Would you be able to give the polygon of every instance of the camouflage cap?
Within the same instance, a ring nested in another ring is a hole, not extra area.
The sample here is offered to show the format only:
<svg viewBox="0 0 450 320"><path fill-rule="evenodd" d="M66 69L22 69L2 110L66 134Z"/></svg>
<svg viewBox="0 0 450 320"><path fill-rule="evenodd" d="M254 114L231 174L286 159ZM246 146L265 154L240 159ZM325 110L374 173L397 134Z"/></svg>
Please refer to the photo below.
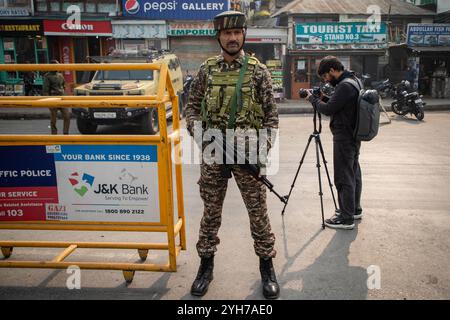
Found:
<svg viewBox="0 0 450 320"><path fill-rule="evenodd" d="M242 12L236 11L226 11L219 14L214 17L214 28L217 32L218 31L226 29L243 28L247 28L246 17Z"/></svg>

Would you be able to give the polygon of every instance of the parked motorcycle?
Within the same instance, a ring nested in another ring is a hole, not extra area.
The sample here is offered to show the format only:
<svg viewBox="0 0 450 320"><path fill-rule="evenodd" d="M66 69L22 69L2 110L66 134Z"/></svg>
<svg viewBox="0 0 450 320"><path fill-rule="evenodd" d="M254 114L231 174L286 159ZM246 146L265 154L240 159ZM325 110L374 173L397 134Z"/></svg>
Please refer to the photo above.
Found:
<svg viewBox="0 0 450 320"><path fill-rule="evenodd" d="M390 97L394 94L395 90L394 86L390 80L388 79L387 79L377 83L375 83L374 88L379 94L382 99Z"/></svg>
<svg viewBox="0 0 450 320"><path fill-rule="evenodd" d="M408 81L404 80L401 83L395 86L394 100L391 104L392 110L395 113L399 115L406 115L407 113L414 114L419 121L422 121L424 118L424 107L426 104L422 99L423 96L416 92L411 90L411 87Z"/></svg>
<svg viewBox="0 0 450 320"><path fill-rule="evenodd" d="M371 77L370 74L363 74L361 78L366 89L375 89L378 93L380 97L384 99L385 98L393 96L394 92L395 92L393 83L388 79L387 79L380 81L370 81Z"/></svg>

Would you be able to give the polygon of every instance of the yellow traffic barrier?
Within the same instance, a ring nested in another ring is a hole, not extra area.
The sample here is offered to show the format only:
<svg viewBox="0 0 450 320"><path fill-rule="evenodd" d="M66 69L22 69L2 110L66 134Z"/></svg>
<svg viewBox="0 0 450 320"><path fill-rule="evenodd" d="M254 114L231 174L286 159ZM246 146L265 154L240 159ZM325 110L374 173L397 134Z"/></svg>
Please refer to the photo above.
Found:
<svg viewBox="0 0 450 320"><path fill-rule="evenodd" d="M72 107L97 108L151 107L158 109L158 118L160 131L158 136L138 135L103 136L97 135L0 135L0 148L24 148L36 146L45 146L47 153L52 152L58 153L65 148L113 148L136 147L153 150L151 156L144 159L156 158L157 185L154 189L160 212L144 209L137 212L156 216L155 221L119 221L104 219L99 221L67 219L74 212L66 212L65 206L56 204L56 209L50 204L44 202L47 219L39 220L27 218L22 209L7 210L8 195L23 195L8 187L2 187L0 182L0 229L23 230L47 230L148 232L167 233L167 243L48 241L16 241L0 240L0 247L5 259L0 262L0 268L40 268L63 269L76 265L81 269L122 270L126 282L132 282L135 271L154 271L173 272L177 270L176 259L181 250L186 250L185 222L182 181L182 169L180 161L172 162L172 147L179 152L181 147L180 135L179 108L172 108L173 116L172 133L169 134L166 119L166 103L170 102L174 106L178 106L178 98L172 86L167 64L136 63L130 64L26 64L0 65L0 71L84 71L107 70L159 70L159 80L156 95L136 96L60 96L0 97L0 108L68 108ZM142 263L87 262L67 261L65 260L79 248L88 249L128 249L137 250ZM9 259L16 247L35 248L60 248L64 250L50 261L14 261ZM145 263L149 250L168 250L168 260L166 264ZM137 155L137 161L143 169L152 168L150 164L146 166L142 159L143 155ZM55 220L49 219L48 211L52 210L59 218ZM8 149L1 154L0 165L8 156ZM129 214L131 210L124 208L123 213ZM143 187L132 187L138 190L147 190ZM180 238L177 245L176 237ZM126 157L125 153L119 156ZM175 218L175 205L177 213Z"/></svg>

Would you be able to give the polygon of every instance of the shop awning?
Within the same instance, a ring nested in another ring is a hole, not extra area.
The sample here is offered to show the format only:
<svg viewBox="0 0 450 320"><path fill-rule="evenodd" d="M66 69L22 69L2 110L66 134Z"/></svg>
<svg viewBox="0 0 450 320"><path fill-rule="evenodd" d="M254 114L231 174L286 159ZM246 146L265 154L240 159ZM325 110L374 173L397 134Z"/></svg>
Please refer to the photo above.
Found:
<svg viewBox="0 0 450 320"><path fill-rule="evenodd" d="M438 46L436 47L408 47L411 49L418 52L443 52L450 51L450 46Z"/></svg>

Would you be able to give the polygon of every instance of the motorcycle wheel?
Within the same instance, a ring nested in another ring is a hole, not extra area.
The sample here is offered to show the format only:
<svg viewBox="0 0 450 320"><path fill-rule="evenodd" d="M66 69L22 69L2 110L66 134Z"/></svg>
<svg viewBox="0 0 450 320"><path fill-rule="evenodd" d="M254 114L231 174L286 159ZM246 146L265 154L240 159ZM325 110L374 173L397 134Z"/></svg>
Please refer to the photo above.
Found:
<svg viewBox="0 0 450 320"><path fill-rule="evenodd" d="M419 108L418 107L415 113L416 118L420 121L422 121L424 118L424 113L423 109Z"/></svg>
<svg viewBox="0 0 450 320"><path fill-rule="evenodd" d="M400 108L399 104L397 103L399 102L394 102L391 104L392 110L393 112L398 115L402 115L402 116L406 114L408 112Z"/></svg>

